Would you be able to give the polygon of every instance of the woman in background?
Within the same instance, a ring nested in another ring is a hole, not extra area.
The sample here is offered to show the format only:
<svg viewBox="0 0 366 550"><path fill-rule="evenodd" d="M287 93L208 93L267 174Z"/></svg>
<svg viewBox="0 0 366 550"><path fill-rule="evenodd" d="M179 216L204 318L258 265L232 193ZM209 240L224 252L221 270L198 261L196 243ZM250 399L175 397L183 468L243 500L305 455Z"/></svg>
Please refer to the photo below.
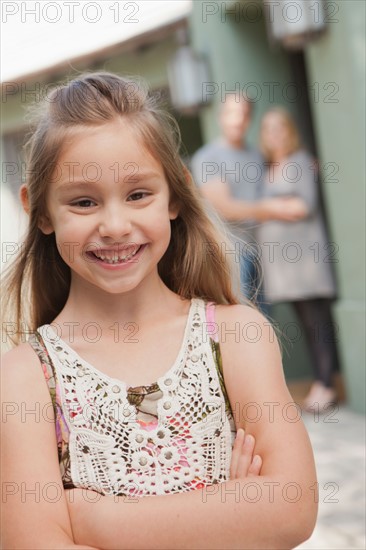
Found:
<svg viewBox="0 0 366 550"><path fill-rule="evenodd" d="M266 301L271 304L285 302L292 304L302 325L311 355L315 379L303 405L305 410L313 410L324 411L336 398L333 375L339 368L333 320L331 310L331 301L336 297L336 288L331 263L336 261L334 255L335 245L328 240L319 202L316 173L314 160L301 146L299 133L293 120L288 112L279 106L268 110L262 119L260 139L262 152L267 162L262 191L263 198L278 197L297 197L303 209L303 216L301 220L293 222L279 221L268 221L259 226L257 237L262 249L262 261Z"/></svg>

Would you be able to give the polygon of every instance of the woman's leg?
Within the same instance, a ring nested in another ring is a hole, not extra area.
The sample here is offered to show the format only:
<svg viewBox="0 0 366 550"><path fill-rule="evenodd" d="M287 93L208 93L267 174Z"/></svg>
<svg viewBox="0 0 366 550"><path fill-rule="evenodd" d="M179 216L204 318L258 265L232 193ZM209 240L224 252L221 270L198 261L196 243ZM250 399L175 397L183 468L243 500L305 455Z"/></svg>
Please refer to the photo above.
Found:
<svg viewBox="0 0 366 550"><path fill-rule="evenodd" d="M332 316L330 304L330 299L313 299L293 302L293 305L300 320L303 326L312 359L315 381L305 401L305 408L313 409L315 402L319 406L323 406L335 400L335 393L333 383L334 374L339 368L339 363L337 347L337 331Z"/></svg>

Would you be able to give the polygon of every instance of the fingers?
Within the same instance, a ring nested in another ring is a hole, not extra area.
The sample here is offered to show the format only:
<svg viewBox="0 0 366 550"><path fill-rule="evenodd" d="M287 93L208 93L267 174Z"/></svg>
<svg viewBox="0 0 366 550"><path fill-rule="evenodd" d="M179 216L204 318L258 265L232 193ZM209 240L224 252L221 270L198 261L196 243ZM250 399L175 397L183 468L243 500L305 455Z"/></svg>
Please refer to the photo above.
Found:
<svg viewBox="0 0 366 550"><path fill-rule="evenodd" d="M252 435L246 435L242 447L237 467L236 478L242 478L247 477L248 471L253 459L253 456L255 440Z"/></svg>
<svg viewBox="0 0 366 550"><path fill-rule="evenodd" d="M259 476L262 465L262 460L260 456L256 454L253 458L255 443L255 439L253 435L245 435L244 429L240 428L237 433L232 452L230 471L230 479L234 479L241 478Z"/></svg>
<svg viewBox="0 0 366 550"><path fill-rule="evenodd" d="M248 470L247 478L248 477L252 477L259 476L260 474L261 469L262 465L262 460L260 456L259 455L255 455L251 464Z"/></svg>
<svg viewBox="0 0 366 550"><path fill-rule="evenodd" d="M235 479L236 477L237 468L240 456L244 441L245 437L245 433L243 429L239 428L237 432L232 452L230 472L230 479Z"/></svg>

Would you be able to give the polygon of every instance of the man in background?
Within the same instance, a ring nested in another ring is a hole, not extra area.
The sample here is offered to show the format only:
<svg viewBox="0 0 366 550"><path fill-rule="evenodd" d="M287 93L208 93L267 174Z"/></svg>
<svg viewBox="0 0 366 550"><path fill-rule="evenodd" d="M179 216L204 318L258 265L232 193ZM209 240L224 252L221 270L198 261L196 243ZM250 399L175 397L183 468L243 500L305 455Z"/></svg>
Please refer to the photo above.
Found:
<svg viewBox="0 0 366 550"><path fill-rule="evenodd" d="M191 168L195 181L204 197L227 224L229 230L232 234L235 244L236 257L240 263L241 291L250 300L256 300L265 313L266 309L260 290L260 252L254 238L254 227L256 223L272 219L292 221L299 215L297 202L291 205L291 199L260 199L260 192L264 166L263 160L258 150L247 147L246 137L251 121L253 105L247 98L229 93L221 107L219 120L221 135L218 139L200 148L192 157Z"/></svg>

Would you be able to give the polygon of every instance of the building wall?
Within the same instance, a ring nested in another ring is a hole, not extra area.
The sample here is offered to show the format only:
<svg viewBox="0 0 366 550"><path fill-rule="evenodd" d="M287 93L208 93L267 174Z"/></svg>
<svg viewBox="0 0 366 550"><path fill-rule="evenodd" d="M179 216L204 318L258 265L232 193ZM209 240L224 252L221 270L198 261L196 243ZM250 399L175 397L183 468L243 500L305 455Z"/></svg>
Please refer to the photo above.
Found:
<svg viewBox="0 0 366 550"><path fill-rule="evenodd" d="M322 164L331 163L339 172L333 176L334 181L324 180L324 192L333 239L339 248L337 270L340 298L335 307L336 318L339 328L340 347L349 403L354 410L365 412L365 264L364 260L365 244L365 51L365 3L351 0L332 2L339 9L330 18L336 20L328 25L328 31L321 39L306 48L307 67L312 82L319 83L319 101L312 103L320 159Z"/></svg>
<svg viewBox="0 0 366 550"><path fill-rule="evenodd" d="M242 11L242 6L246 3L236 2L228 3L228 12L224 8L224 2L208 2L197 0L193 2L193 9L191 21L191 36L194 49L207 57L211 70L211 80L218 88L217 92L210 94L213 100L211 104L203 109L201 117L205 141L209 141L218 135L219 131L217 116L221 101L225 99L225 93L231 91L246 92L255 102L253 123L247 140L253 144L257 142L260 118L266 109L273 104L284 104L296 113L296 104L286 102L286 84L291 81L290 67L285 54L278 48L270 49L267 39L264 17L258 1L258 14ZM247 20L246 15L251 16L252 20ZM211 13L216 6L218 10Z"/></svg>

